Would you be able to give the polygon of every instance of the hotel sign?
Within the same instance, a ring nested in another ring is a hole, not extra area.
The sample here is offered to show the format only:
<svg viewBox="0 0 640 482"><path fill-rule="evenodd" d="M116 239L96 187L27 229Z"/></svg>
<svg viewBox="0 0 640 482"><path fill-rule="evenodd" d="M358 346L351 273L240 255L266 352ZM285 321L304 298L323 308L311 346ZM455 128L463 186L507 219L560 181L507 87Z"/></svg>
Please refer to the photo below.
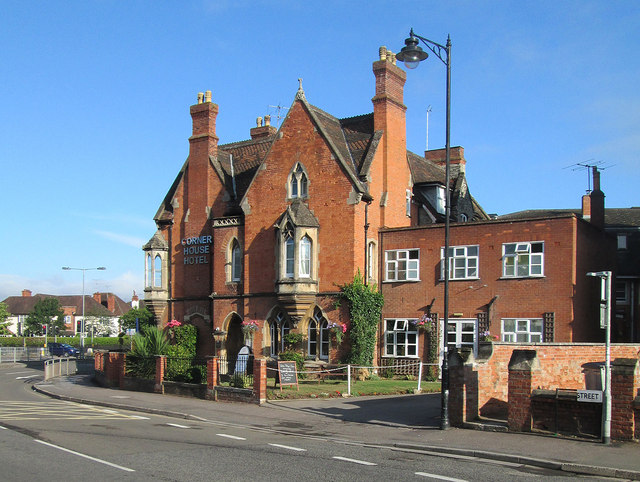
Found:
<svg viewBox="0 0 640 482"><path fill-rule="evenodd" d="M212 241L212 236L208 235L203 235L203 236L184 238L180 241L183 247L184 261L184 265L205 264L209 263L210 250Z"/></svg>

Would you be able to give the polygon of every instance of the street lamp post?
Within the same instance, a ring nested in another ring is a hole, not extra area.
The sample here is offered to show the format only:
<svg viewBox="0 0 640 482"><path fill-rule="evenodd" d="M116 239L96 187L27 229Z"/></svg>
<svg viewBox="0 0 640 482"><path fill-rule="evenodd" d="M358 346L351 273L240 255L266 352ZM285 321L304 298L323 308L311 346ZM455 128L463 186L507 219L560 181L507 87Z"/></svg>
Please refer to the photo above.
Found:
<svg viewBox="0 0 640 482"><path fill-rule="evenodd" d="M415 69L419 63L427 58L428 54L418 45L420 41L443 62L446 67L446 147L445 176L445 230L444 265L444 319L442 377L441 402L441 429L446 430L450 428L448 407L449 393L448 333L449 301L449 241L450 219L450 125L451 103L451 41L449 35L445 46L415 34L411 28L409 37L405 41L405 45L396 56L397 60L403 61L408 69Z"/></svg>
<svg viewBox="0 0 640 482"><path fill-rule="evenodd" d="M85 315L85 272L91 270L106 270L106 267L86 268L62 267L63 270L73 270L82 271L82 310L81 333L80 339L81 345L81 353L84 355Z"/></svg>

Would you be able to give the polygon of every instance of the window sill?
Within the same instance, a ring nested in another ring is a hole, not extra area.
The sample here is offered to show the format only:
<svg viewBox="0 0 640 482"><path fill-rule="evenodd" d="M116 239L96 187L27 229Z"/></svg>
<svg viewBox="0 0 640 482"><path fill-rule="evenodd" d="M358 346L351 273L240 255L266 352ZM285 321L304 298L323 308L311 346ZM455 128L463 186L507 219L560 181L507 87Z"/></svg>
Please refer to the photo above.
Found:
<svg viewBox="0 0 640 482"><path fill-rule="evenodd" d="M543 275L534 275L532 276L503 276L498 279L502 280L506 280L523 279L541 279L546 277Z"/></svg>
<svg viewBox="0 0 640 482"><path fill-rule="evenodd" d="M412 279L408 280L384 280L383 283L417 283L421 281L420 279Z"/></svg>
<svg viewBox="0 0 640 482"><path fill-rule="evenodd" d="M416 355L383 355L382 358L392 359L395 358L404 358L419 359L420 357ZM383 369L389 367L377 367Z"/></svg>
<svg viewBox="0 0 640 482"><path fill-rule="evenodd" d="M451 278L450 277L449 282L462 281L476 281L480 280L480 277L471 277L467 278ZM444 278L442 276L440 279L439 277L439 282L444 282Z"/></svg>

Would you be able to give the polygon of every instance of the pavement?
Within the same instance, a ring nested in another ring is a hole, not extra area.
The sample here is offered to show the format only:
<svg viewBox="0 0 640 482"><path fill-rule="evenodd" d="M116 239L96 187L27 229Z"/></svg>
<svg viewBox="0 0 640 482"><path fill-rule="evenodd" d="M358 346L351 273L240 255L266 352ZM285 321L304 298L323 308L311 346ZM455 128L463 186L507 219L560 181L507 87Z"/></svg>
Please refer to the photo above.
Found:
<svg viewBox="0 0 640 482"><path fill-rule="evenodd" d="M261 405L232 402L217 402L185 397L104 388L94 385L89 375L56 378L33 385L34 390L54 398L87 404L187 419L206 421L222 425L248 427L255 430L272 431L298 436L326 439L338 443L354 443L443 456L463 456L535 466L579 474L635 480L640 480L640 444L632 442L614 442L607 446L598 441L581 440L534 434L499 432L453 428L446 430L439 430L440 406L440 395L436 394L271 401Z"/></svg>

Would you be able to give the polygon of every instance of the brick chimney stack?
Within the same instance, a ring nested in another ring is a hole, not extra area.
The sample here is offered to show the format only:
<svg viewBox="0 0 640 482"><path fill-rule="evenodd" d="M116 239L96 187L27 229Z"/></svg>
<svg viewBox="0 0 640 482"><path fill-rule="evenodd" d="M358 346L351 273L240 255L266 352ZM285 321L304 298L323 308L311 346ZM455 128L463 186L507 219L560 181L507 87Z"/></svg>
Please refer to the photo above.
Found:
<svg viewBox="0 0 640 482"><path fill-rule="evenodd" d="M459 172L465 172L466 166L466 160L464 156L464 148L459 146L450 148L450 163L451 177L453 178L457 176ZM425 151L425 158L427 161L431 161L444 169L446 164L446 151L445 147L440 149L436 149Z"/></svg>
<svg viewBox="0 0 640 482"><path fill-rule="evenodd" d="M196 235L209 217L209 210L213 200L210 171L210 164L209 157L217 155L218 138L216 134L216 120L219 106L211 101L211 91L198 94L198 103L190 107L190 112L192 119L192 135L189 139L190 146L187 173L188 180L186 194L186 204L189 210L189 222L194 221L197 225L194 232L184 233L190 235Z"/></svg>
<svg viewBox="0 0 640 482"><path fill-rule="evenodd" d="M380 199L380 226L399 226L408 225L409 220L406 215L406 193L410 186L410 174L407 161L406 142L406 107L403 102L404 86L406 79L406 72L396 65L395 55L384 47L379 48L379 60L373 63L373 71L375 78L375 95L372 99L374 111L374 130L383 132L375 161L376 166L372 168L372 182L370 186L371 193L374 198Z"/></svg>
<svg viewBox="0 0 640 482"><path fill-rule="evenodd" d="M605 223L605 196L600 187L600 173L597 168L597 166L592 166L593 188L592 192L582 197L582 213L583 219L589 221L596 226L602 229Z"/></svg>
<svg viewBox="0 0 640 482"><path fill-rule="evenodd" d="M266 115L264 118L264 126L263 123L263 117L258 117L256 121L256 126L250 130L250 135L252 139L267 137L276 133L277 129L269 123L272 121L270 115Z"/></svg>
<svg viewBox="0 0 640 482"><path fill-rule="evenodd" d="M27 289L23 289L25 290L22 290L22 297L31 297L33 292Z"/></svg>

